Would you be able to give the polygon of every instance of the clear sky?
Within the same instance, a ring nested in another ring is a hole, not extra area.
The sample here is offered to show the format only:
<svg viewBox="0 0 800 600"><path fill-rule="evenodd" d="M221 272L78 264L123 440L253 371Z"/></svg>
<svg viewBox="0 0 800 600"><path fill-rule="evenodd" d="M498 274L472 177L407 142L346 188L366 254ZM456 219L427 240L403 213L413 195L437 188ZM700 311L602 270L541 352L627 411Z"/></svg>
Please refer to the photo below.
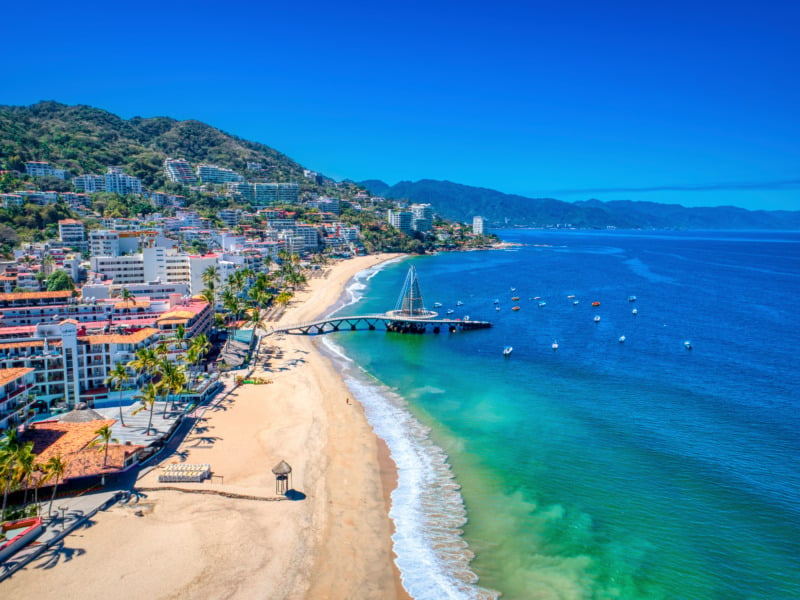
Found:
<svg viewBox="0 0 800 600"><path fill-rule="evenodd" d="M7 3L2 10L3 74L0 80L0 104L30 104L43 99L97 106L127 118L157 116L201 120L228 132L272 146L308 167L335 178L397 180L442 179L520 194L565 199L633 199L701 206L729 204L750 208L800 210L800 5L795 1L614 2L489 0L374 2L208 2L56 2L44 0L35 4Z"/></svg>

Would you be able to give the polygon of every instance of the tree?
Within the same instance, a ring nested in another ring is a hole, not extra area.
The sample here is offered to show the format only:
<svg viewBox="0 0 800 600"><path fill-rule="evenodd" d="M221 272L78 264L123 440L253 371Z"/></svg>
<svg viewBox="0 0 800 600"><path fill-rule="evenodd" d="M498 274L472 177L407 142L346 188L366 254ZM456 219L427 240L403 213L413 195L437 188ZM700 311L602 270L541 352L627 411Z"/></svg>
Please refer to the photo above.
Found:
<svg viewBox="0 0 800 600"><path fill-rule="evenodd" d="M47 278L47 284L46 291L53 291L74 290L75 286L74 282L67 272L59 270L54 272L51 276Z"/></svg>
<svg viewBox="0 0 800 600"><path fill-rule="evenodd" d="M150 413L146 433L149 437L150 433L153 413L155 403L158 396L158 389L154 383L147 383L144 387L139 395L135 396L142 402L142 406L135 410L132 414L137 414L142 410L148 409Z"/></svg>
<svg viewBox="0 0 800 600"><path fill-rule="evenodd" d="M90 442L89 446L103 446L98 450L104 452L103 466L107 466L107 461L108 447L111 442L118 443L117 439L112 437L112 429L106 423L93 433L99 437Z"/></svg>
<svg viewBox="0 0 800 600"><path fill-rule="evenodd" d="M135 296L127 287L123 287L120 291L120 296L123 302L129 302L133 305L137 304Z"/></svg>
<svg viewBox="0 0 800 600"><path fill-rule="evenodd" d="M48 509L48 515L52 513L52 505L56 494L59 481L63 476L66 470L67 465L59 454L50 458L44 466L46 474L46 480L53 478L55 478L55 482L52 493L50 503Z"/></svg>
<svg viewBox="0 0 800 600"><path fill-rule="evenodd" d="M144 375L149 378L153 375L156 366L158 362L158 357L155 351L151 348L140 348L135 353L136 358L127 363L127 367L132 369L137 375L137 377Z"/></svg>
<svg viewBox="0 0 800 600"><path fill-rule="evenodd" d="M16 464L21 446L17 428L7 430L0 444L0 473L5 480L2 510L0 513L0 520L4 519L7 505L7 497L16 473Z"/></svg>
<svg viewBox="0 0 800 600"><path fill-rule="evenodd" d="M17 453L17 479L20 483L24 482L25 488L23 498L23 505L27 505L27 496L32 476L36 469L36 456L33 452L33 442L25 442L19 449Z"/></svg>
<svg viewBox="0 0 800 600"><path fill-rule="evenodd" d="M126 368L122 363L117 363L111 371L106 379L106 382L113 385L115 390L119 391L119 413L121 426L125 427L122 409L122 391L123 387L128 381L130 377Z"/></svg>

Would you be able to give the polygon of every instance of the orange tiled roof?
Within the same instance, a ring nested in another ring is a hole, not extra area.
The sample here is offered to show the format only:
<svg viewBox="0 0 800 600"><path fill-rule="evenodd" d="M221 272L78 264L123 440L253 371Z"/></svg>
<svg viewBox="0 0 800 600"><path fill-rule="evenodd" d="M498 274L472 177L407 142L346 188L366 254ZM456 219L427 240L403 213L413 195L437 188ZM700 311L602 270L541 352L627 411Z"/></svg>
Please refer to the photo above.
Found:
<svg viewBox="0 0 800 600"><path fill-rule="evenodd" d="M102 446L92 447L88 444L98 436L94 433L104 425L111 426L116 420L98 420L83 423L45 422L35 424L34 428L29 428L22 436L23 441L34 441L33 451L37 456L38 462L45 463L52 457L59 455L66 464L64 479L68 479L118 470L124 466L125 457L144 446L132 445L109 444L108 451L107 465L103 467L103 455Z"/></svg>
<svg viewBox="0 0 800 600"><path fill-rule="evenodd" d="M19 367L15 368L0 369L0 386L3 386L15 380L20 378L29 373L34 371L34 368Z"/></svg>
<svg viewBox="0 0 800 600"><path fill-rule="evenodd" d="M134 344L139 343L154 335L159 335L159 330L154 328L145 328L129 334L99 334L95 335L79 336L79 340L88 341L89 345L108 344Z"/></svg>
<svg viewBox="0 0 800 600"><path fill-rule="evenodd" d="M15 293L8 293L0 294L0 302L24 299L32 299L67 298L72 297L72 291L65 290L63 291L23 292Z"/></svg>
<svg viewBox="0 0 800 600"><path fill-rule="evenodd" d="M5 349L16 348L20 348L37 347L44 346L44 340L32 340L28 341L19 341L0 343L0 350ZM54 340L48 342L50 346L61 346L61 340Z"/></svg>

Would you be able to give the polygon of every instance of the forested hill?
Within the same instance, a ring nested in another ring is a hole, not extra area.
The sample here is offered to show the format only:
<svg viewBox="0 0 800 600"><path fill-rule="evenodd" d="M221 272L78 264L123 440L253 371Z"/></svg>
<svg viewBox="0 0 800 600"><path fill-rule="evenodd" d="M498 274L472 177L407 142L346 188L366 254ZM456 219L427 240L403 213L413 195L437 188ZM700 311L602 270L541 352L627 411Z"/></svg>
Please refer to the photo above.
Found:
<svg viewBox="0 0 800 600"><path fill-rule="evenodd" d="M491 227L541 227L567 225L579 228L598 228L615 227L619 228L694 229L741 229L800 230L800 211L752 211L730 206L707 208L688 208L680 205L633 201L618 201L604 202L592 200L571 203L549 198L531 198L503 193L495 190L436 180L404 181L391 186L381 181L370 180L359 183L374 194L393 199L407 199L412 202L431 204L435 212L447 219L468 222L476 215L482 216Z"/></svg>
<svg viewBox="0 0 800 600"><path fill-rule="evenodd" d="M204 162L245 172L247 162L257 162L269 167L269 181L303 181L303 167L286 156L265 145L244 140L195 120L179 121L165 117L123 119L107 111L83 105L69 106L48 100L30 106L0 106L0 162L6 168L24 171L24 161L46 161L59 168L67 169L72 176L87 173L104 173L107 166L123 166L127 174L139 177L146 188L159 189L166 185L163 162L166 157L184 158L193 164Z"/></svg>

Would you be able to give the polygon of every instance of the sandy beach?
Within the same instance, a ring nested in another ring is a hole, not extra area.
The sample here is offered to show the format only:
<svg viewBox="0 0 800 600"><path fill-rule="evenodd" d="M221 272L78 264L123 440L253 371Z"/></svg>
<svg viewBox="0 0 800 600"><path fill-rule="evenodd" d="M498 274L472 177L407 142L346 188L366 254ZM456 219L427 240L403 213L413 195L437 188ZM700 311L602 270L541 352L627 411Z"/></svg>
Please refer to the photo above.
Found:
<svg viewBox="0 0 800 600"><path fill-rule="evenodd" d="M393 560L388 502L397 476L385 445L374 435L360 406L352 400L340 376L308 336L265 336L254 376L272 381L262 385L242 385L207 410L175 454L162 458L159 466L140 478L137 485L143 490L137 501L98 513L89 524L68 537L58 552L49 552L0 585L0 589L18 599L65 598L331 598L407 598ZM279 320L283 323L305 322L331 309L355 273L393 257L389 254L354 258L326 268L326 273L310 278ZM210 463L214 478L201 484L171 484L176 486L266 498L275 497L275 478L270 469L283 459L292 466L292 488L305 497L295 501L268 501L158 489L159 468L174 462Z"/></svg>

